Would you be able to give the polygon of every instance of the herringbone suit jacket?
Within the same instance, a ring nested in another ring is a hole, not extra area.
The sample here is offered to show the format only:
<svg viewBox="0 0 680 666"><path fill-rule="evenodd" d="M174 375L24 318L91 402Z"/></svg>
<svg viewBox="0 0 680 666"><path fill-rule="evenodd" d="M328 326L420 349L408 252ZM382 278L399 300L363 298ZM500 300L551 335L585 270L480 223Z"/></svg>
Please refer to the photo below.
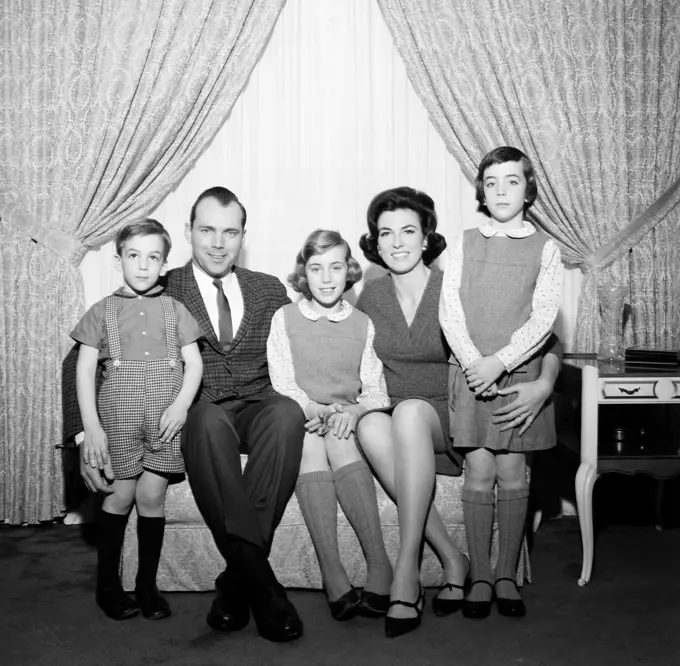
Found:
<svg viewBox="0 0 680 666"><path fill-rule="evenodd" d="M203 380L196 400L213 402L229 399L242 399L258 394L274 393L268 373L266 346L273 314L282 306L290 302L284 287L278 279L270 275L238 267L233 268L243 296L244 306L243 318L229 349L225 352L218 340L210 320L193 273L191 260L185 266L169 271L166 277L166 293L184 304L199 324L206 338L199 340L203 365Z"/></svg>

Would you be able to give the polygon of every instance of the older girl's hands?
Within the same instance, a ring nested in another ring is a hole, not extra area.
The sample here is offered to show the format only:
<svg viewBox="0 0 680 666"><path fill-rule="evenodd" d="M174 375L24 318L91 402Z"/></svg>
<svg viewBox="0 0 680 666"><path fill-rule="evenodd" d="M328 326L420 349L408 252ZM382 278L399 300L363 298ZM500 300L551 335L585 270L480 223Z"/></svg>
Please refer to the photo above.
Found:
<svg viewBox="0 0 680 666"><path fill-rule="evenodd" d="M474 391L476 395L483 395L496 381L505 371L505 367L497 356L493 355L477 359L464 371L469 388Z"/></svg>

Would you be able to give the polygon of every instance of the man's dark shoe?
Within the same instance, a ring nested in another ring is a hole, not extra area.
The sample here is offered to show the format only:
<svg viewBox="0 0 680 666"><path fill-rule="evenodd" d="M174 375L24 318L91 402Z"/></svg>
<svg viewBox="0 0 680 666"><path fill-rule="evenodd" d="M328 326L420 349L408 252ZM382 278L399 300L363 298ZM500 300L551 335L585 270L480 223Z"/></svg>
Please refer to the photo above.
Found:
<svg viewBox="0 0 680 666"><path fill-rule="evenodd" d="M171 615L171 610L167 601L161 594L156 585L150 587L138 588L135 591L136 599L143 616L147 619L154 620L163 619Z"/></svg>
<svg viewBox="0 0 680 666"><path fill-rule="evenodd" d="M216 579L216 586L218 595L214 600L206 619L209 626L218 631L237 631L246 627L250 619L250 610L245 588L225 571Z"/></svg>
<svg viewBox="0 0 680 666"><path fill-rule="evenodd" d="M135 601L124 592L120 584L113 584L109 586L102 585L97 587L96 594L96 601L99 606L105 613L109 617L115 620L122 620L130 618L138 614L140 609Z"/></svg>
<svg viewBox="0 0 680 666"><path fill-rule="evenodd" d="M283 587L260 588L251 599L251 607L254 619L260 636L274 642L287 642L300 638L303 633L303 625L294 606L287 598Z"/></svg>

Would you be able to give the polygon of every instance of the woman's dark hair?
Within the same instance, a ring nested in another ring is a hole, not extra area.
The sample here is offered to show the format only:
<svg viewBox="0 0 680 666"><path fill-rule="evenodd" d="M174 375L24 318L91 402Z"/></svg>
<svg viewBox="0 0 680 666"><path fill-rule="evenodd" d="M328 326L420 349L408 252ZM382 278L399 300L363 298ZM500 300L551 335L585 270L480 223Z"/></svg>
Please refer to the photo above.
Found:
<svg viewBox="0 0 680 666"><path fill-rule="evenodd" d="M515 147L503 146L495 149L486 154L480 163L475 181L476 197L478 204L477 211L482 213L488 217L491 217L485 202L484 185L484 175L486 170L493 165L509 162L520 162L523 168L526 185L524 212L526 213L533 204L537 196L537 183L534 169L531 161L525 153Z"/></svg>
<svg viewBox="0 0 680 666"><path fill-rule="evenodd" d="M117 234L115 241L116 253L121 256L124 243L134 237L156 235L160 236L163 242L164 248L163 262L166 261L172 246L170 235L161 223L151 218L143 218L129 223L120 229Z"/></svg>
<svg viewBox="0 0 680 666"><path fill-rule="evenodd" d="M314 256L321 255L335 247L340 246L345 250L345 260L348 266L348 271L344 291L347 291L362 278L362 270L360 265L352 256L350 247L337 231L317 229L308 236L296 258L295 270L288 277L288 281L294 291L301 293L307 298L311 297L307 278L305 272L305 268L309 260Z"/></svg>
<svg viewBox="0 0 680 666"><path fill-rule="evenodd" d="M367 260L382 267L387 268L378 252L378 220L384 212L399 210L410 210L416 213L419 219L426 246L422 256L423 262L427 267L446 249L446 240L442 235L436 232L437 220L434 201L430 196L423 192L407 186L403 186L383 191L374 197L367 210L367 222L369 231L360 238L359 245Z"/></svg>

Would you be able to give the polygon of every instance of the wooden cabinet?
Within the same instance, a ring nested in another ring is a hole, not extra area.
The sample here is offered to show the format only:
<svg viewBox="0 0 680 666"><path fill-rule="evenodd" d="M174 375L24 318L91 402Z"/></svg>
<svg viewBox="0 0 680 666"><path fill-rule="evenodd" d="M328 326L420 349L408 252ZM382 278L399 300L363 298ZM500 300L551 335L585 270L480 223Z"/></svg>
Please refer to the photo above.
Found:
<svg viewBox="0 0 680 666"><path fill-rule="evenodd" d="M647 474L662 481L680 473L680 368L673 372L648 371L626 372L624 364L601 363L592 357L566 356L555 389L557 435L559 443L576 451L581 459L575 482L576 496L583 548L583 562L579 585L583 586L590 581L594 556L594 542L592 500L595 482L601 473Z"/></svg>

